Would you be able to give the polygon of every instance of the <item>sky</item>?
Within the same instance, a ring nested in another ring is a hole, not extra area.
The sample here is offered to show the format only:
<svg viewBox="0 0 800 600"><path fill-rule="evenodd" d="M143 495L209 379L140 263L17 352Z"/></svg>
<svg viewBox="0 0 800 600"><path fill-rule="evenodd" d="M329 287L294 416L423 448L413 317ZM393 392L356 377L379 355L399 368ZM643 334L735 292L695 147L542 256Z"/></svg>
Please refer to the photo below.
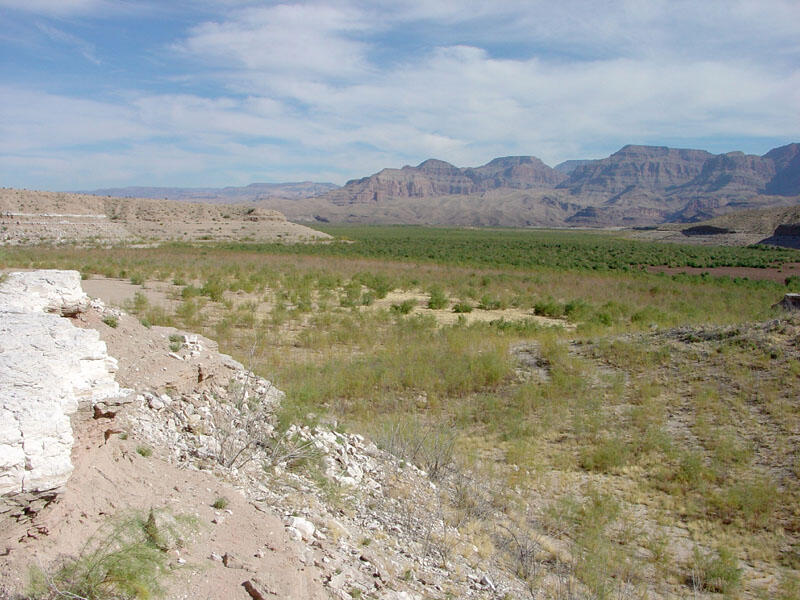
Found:
<svg viewBox="0 0 800 600"><path fill-rule="evenodd" d="M535 155L551 166L568 159L603 158L629 143L705 149L716 153L737 150L757 154L800 139L800 0L472 0L403 0L278 2L231 0L0 0L0 186L63 191L134 185L196 187L311 180L340 183L390 167L413 166L432 156L460 166L479 166L498 156Z"/></svg>

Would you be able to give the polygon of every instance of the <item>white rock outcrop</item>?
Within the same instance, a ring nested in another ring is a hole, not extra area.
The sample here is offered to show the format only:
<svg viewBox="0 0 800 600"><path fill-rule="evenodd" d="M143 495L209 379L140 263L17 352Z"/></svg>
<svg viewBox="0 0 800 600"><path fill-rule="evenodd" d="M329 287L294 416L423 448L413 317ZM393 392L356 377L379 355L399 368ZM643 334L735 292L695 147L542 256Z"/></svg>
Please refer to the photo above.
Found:
<svg viewBox="0 0 800 600"><path fill-rule="evenodd" d="M73 437L69 416L81 405L88 405L120 394L120 389L114 378L117 362L107 355L106 347L95 330L77 328L60 314L75 314L88 304L89 299L81 289L79 272L75 271L35 271L9 274L0 284L0 513L25 507L38 498L51 498L60 491L72 472L71 454Z"/></svg>

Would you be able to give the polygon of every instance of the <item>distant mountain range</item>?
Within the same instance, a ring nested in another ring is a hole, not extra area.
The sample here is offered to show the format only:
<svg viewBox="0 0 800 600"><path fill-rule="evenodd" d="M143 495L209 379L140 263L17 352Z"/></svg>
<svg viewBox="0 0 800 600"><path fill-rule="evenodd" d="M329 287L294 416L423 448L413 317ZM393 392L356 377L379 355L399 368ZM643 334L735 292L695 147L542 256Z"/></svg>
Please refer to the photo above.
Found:
<svg viewBox="0 0 800 600"><path fill-rule="evenodd" d="M197 202L233 203L254 202L270 198L293 199L306 198L316 196L338 188L336 184L307 182L271 183L255 183L241 187L232 186L221 188L200 187L196 188L134 186L130 187L109 188L78 192L96 195L129 198L140 198L178 200Z"/></svg>
<svg viewBox="0 0 800 600"><path fill-rule="evenodd" d="M279 210L291 219L308 221L396 223L483 226L643 226L671 222L697 222L736 210L800 204L800 144L794 143L771 150L762 156L731 152L717 155L701 150L628 145L603 160L570 160L551 168L534 156L499 157L482 166L462 168L431 158L414 167L388 168L365 178L349 181L341 188L328 184L256 184L242 188L203 189L163 188L126 188L115 190L98 190L92 193L131 196L146 192L144 197L229 202L257 202L267 208Z"/></svg>

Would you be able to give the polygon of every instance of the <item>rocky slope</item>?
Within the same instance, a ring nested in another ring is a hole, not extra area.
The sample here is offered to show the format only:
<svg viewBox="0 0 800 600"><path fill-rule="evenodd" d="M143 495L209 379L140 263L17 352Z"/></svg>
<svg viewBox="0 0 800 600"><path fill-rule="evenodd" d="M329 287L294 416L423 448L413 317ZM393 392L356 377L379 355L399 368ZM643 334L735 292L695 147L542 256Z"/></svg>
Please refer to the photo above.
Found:
<svg viewBox="0 0 800 600"><path fill-rule="evenodd" d="M595 197L606 201L635 190L639 192L662 192L669 188L687 183L700 174L704 164L713 154L700 150L675 149L663 147L628 145L605 159L591 161L575 168L567 180L558 187L569 190L572 195L587 198Z"/></svg>
<svg viewBox="0 0 800 600"><path fill-rule="evenodd" d="M110 517L138 510L157 515L157 528L181 515L191 515L198 526L178 543L164 548L169 560L168 598L227 598L244 600L271 597L306 599L370 597L385 600L420 600L424 598L523 598L528 592L507 565L486 558L467 534L448 524L442 509L443 488L417 467L383 451L361 436L337 432L332 424L312 427L293 425L283 432L277 432L275 411L285 396L273 385L217 351L215 343L201 336L160 327L145 328L135 319L96 300L89 303L75 288L77 272L43 272L12 276L0 285L4 291L20 277L32 281L68 282L62 298L79 297L79 305L68 301L70 319L44 313L104 347L119 361L116 383L131 389L127 402L110 404L107 379L98 378L69 420L52 410L53 401L38 393L40 368L14 389L38 420L59 423L70 442L74 470L67 468L49 498L51 504L0 517L0 598L13 598L24 589L27 569L36 564L47 571L66 557L79 555L86 540ZM85 354L80 344L61 347L62 356ZM41 359L56 369L58 358L48 353ZM3 492L3 500L18 498L13 490ZM15 440L4 439L5 446L14 447Z"/></svg>

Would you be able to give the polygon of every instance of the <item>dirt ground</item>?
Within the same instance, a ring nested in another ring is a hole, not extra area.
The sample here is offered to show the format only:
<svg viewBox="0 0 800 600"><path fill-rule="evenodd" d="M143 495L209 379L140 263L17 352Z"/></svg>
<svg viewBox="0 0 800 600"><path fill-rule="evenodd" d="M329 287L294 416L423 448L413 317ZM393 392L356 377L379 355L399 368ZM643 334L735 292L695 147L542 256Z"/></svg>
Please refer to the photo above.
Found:
<svg viewBox="0 0 800 600"><path fill-rule="evenodd" d="M451 307L433 310L427 307L428 295L420 291L390 291L385 298L376 300L369 306L359 306L360 311L388 310L394 305L409 300L417 302L410 314L432 315L440 325L455 324L461 317L468 324L479 322L489 322L498 320L513 321L531 320L544 326L573 327L564 320L536 315L529 309L510 308L493 310L484 310L477 308L468 313L454 313ZM131 284L128 280L102 277L97 275L82 282L82 287L90 296L99 298L110 305L122 307L132 302L136 293L143 293L150 304L173 310L180 304L180 287L165 282L155 281L147 281L143 286ZM226 296L236 304L253 301L257 301L256 313L261 317L269 313L272 303L264 302L261 295L241 292L226 292Z"/></svg>
<svg viewBox="0 0 800 600"><path fill-rule="evenodd" d="M79 555L86 541L113 515L164 509L171 514L192 517L197 525L189 529L184 546L170 551L171 576L168 580L168 599L209 598L250 599L242 584L257 576L262 589L280 598L313 599L329 598L323 587L313 548L303 542L289 540L282 518L286 515L249 503L239 490L209 472L168 463L165 449L154 448L151 457L137 452L142 442L127 434L124 416L133 410L133 404L115 408L116 417L94 420L86 407L72 417L75 440L72 457L75 469L62 496L30 521L9 524L0 531L0 597L24 591L31 566L49 568L63 557ZM102 323L102 314L92 309L73 319L74 325L98 329L110 352L120 362L116 380L124 387L157 392L170 388L190 388L197 379L197 361L209 377L228 369L212 341L201 339L207 349L191 364L170 354L168 335L175 330L157 327L145 330L134 317L122 315L115 329ZM218 497L229 500L225 510L216 510L212 505ZM227 554L231 558L226 566L219 559Z"/></svg>
<svg viewBox="0 0 800 600"><path fill-rule="evenodd" d="M250 599L242 584L258 573L258 577L280 598L327 598L312 558L306 556L307 544L289 540L280 516L260 511L246 501L239 491L206 472L180 469L159 458L157 449L149 458L136 453L137 441L113 435L104 444L104 432L111 424L105 420L96 421L83 414L74 420L76 440L72 458L75 468L63 496L31 523L19 524L3 531L0 541L5 556L0 557L0 589L23 590L30 566L47 567L62 556L76 556L86 541L110 516L133 510L166 509L172 514L195 517L197 524L181 549L171 551L170 564L176 568L168 582L168 598L213 598ZM235 556L245 568L227 568L211 554ZM211 505L220 496L229 500L226 510L216 510Z"/></svg>

